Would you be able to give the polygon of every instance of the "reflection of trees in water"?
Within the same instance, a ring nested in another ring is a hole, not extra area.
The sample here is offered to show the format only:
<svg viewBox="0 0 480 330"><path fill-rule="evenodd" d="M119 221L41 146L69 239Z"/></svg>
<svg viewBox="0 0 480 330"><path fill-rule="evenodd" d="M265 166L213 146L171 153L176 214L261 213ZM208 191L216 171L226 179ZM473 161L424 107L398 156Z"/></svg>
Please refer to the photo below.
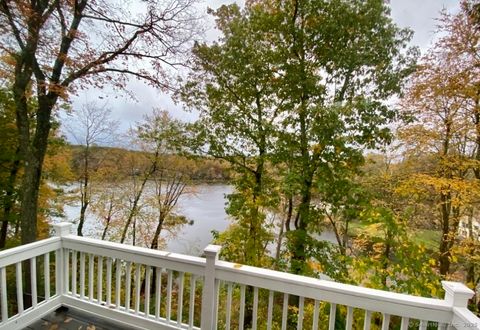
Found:
<svg viewBox="0 0 480 330"><path fill-rule="evenodd" d="M164 249L168 241L175 237L181 230L183 226L188 224L192 221L180 213L182 208L177 206L179 192L175 193L171 184L163 182L164 188L170 191L171 196L164 197L159 195L158 182L148 181L135 206L133 200L138 194L133 184L129 182L124 182L120 184L101 187L92 198L92 208L86 225L88 233L94 237L114 241L120 241L125 228L125 219L131 215L133 206L135 208L130 228L124 242L138 246ZM181 194L191 194L196 190L192 187L184 187ZM161 220L161 227L159 231L157 227ZM158 236L155 243L156 232ZM158 203L166 203L161 205Z"/></svg>
<svg viewBox="0 0 480 330"><path fill-rule="evenodd" d="M190 185L185 187L185 194L180 197L174 211L176 216L182 217L189 223L175 227L166 227L161 233L159 243L159 249L165 249L181 253L186 253L194 255L200 255L204 247L211 241L211 230L222 230L227 227L228 223L224 208L225 202L224 195L230 193L231 188L226 185ZM87 214L84 231L86 237L102 238L108 219L109 223L105 239L118 242L121 236L125 217L131 204L133 184L127 180L122 182L108 183L94 188L92 199L92 208ZM155 196L155 185L154 181L148 181L139 203L140 206L136 218L136 246L149 247L155 230L155 224L158 213L152 205L150 205ZM70 203L65 208L66 217L70 221L77 221L79 212L79 205ZM129 236L127 242L131 245L133 237ZM71 187L65 190L74 189Z"/></svg>

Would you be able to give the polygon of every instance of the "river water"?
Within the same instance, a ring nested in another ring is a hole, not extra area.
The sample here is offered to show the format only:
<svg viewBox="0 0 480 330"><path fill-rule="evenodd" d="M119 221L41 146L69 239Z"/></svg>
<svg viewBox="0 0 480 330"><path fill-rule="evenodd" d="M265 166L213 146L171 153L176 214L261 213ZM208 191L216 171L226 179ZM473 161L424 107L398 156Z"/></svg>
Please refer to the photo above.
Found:
<svg viewBox="0 0 480 330"><path fill-rule="evenodd" d="M184 225L174 237L168 240L166 250L173 252L199 255L203 250L212 240L211 230L223 231L229 226L229 220L225 211L226 195L232 192L232 188L228 185L195 185L193 193L186 194L180 197L175 211L193 221L193 225ZM88 237L93 237L97 238L101 236L102 226L96 218L88 214L84 226L84 235ZM64 211L66 218L54 218L54 222L65 221L73 223L76 231L76 223L78 220L80 209L80 204L64 205Z"/></svg>
<svg viewBox="0 0 480 330"><path fill-rule="evenodd" d="M212 240L211 230L223 231L229 226L229 220L225 211L226 195L232 192L231 186L225 185L200 185L196 187L196 193L192 195L185 195L180 198L178 212L184 215L189 219L193 220L193 225L188 225L184 226L178 235L167 243L167 249L172 252L184 253L198 255Z"/></svg>
<svg viewBox="0 0 480 330"><path fill-rule="evenodd" d="M232 187L228 185L197 185L192 189L194 193L186 194L180 197L175 212L184 216L193 221L193 224L184 226L173 236L168 236L166 250L172 252L194 255L201 255L203 250L212 240L212 230L223 232L228 226L230 221L225 211L226 195L232 192ZM84 236L99 238L103 229L103 225L94 217L87 214L84 229ZM53 222L64 221L73 222L76 231L76 222L79 216L80 205L64 205L65 219L56 218ZM325 240L335 243L336 241L333 232L326 230L319 235L319 239ZM274 245L269 247L271 251L274 251Z"/></svg>

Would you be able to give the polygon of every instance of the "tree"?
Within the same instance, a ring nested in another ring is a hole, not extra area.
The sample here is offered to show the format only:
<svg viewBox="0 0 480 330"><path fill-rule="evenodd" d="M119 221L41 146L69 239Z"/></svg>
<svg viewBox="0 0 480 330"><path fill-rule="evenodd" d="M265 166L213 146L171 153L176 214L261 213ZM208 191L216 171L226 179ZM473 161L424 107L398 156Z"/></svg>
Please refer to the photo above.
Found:
<svg viewBox="0 0 480 330"><path fill-rule="evenodd" d="M76 90L94 86L99 87L109 82L120 88L124 87L129 75L161 88L168 88L165 65L177 65L178 56L184 54L188 44L195 34L195 19L191 13L193 0L175 0L164 2L153 0L144 1L141 8L134 8L130 11L125 5L104 1L77 0L73 1L56 0L27 2L20 0L13 1L1 0L0 5L0 31L2 58L2 70L11 73L21 159L25 167L22 187L20 216L22 223L22 243L35 242L37 230L36 218L38 193L48 137L51 129L53 113L60 103ZM32 113L35 119L35 125L31 125L28 107L29 101L33 96L39 103ZM9 76L2 72L1 77ZM142 60L143 65L136 65Z"/></svg>
<svg viewBox="0 0 480 330"><path fill-rule="evenodd" d="M320 231L320 212L314 205L314 198L330 202L335 185L354 175L363 161L362 148L372 148L390 138L386 125L393 119L394 113L387 105L387 100L398 93L405 77L411 73L415 52L405 49L411 33L396 27L388 15L388 9L382 1L292 1L287 2L265 1L249 1L242 12L235 6L225 6L216 11L217 25L225 36L211 46L197 44L194 50L197 66L182 95L188 106L201 110L200 127L209 127L202 132L206 138L207 152L230 161L240 175L236 193L231 196L230 210L236 210L237 214L231 213L239 222L238 228L253 228L245 233L244 252L262 250L262 243L253 250L247 246L261 233L268 207L277 204L279 191L287 205L287 219L284 223L291 260L291 272L303 273L316 241L313 234ZM284 176L279 180L281 189L273 188L271 175L266 168L267 163L275 165Z"/></svg>
<svg viewBox="0 0 480 330"><path fill-rule="evenodd" d="M234 4L209 12L215 16L217 27L224 35L212 45L198 43L193 47L194 67L179 96L188 108L198 110L201 115L194 128L196 133L190 144L195 154L206 155L227 161L237 173L234 179L235 192L228 196L227 212L234 219L235 224L217 240L225 244L223 251L233 261L259 266L265 263L266 249L273 236L266 225L268 210L275 205L276 196L267 166L274 147L276 122L280 113L280 107L286 96L280 97L275 93L279 88L278 73L275 69L276 63L276 50L272 47L266 33L275 22L270 19L268 13L247 5L244 11Z"/></svg>
<svg viewBox="0 0 480 330"><path fill-rule="evenodd" d="M452 260L452 250L456 243L456 237L460 220L478 200L480 191L479 181L480 177L480 102L479 59L478 46L480 34L468 12L470 2L464 0L460 13L453 15L442 13L440 30L445 34L433 46L423 58L408 90L403 100L403 110L416 119L404 127L401 136L410 157L422 152L431 156L433 166L424 170L405 181L403 188L405 193L424 193L434 197L438 225L442 233L439 245L438 265L441 275L449 274Z"/></svg>
<svg viewBox="0 0 480 330"><path fill-rule="evenodd" d="M67 124L67 129L72 135L78 144L82 146L79 159L80 164L78 164L80 175L78 179L80 186L80 213L77 231L77 235L83 236L83 227L85 220L86 211L91 201L92 180L102 163L102 159L95 159L92 154L92 148L101 144L113 143L119 123L110 119L111 110L105 103L102 107L92 102L83 105L80 110L74 111L72 120L75 124Z"/></svg>
<svg viewBox="0 0 480 330"><path fill-rule="evenodd" d="M15 108L12 90L4 89L0 89L0 130L2 133L2 138L0 142L0 203L1 207L0 212L0 220L1 224L0 237L0 248L6 247L8 234L10 232L16 237L19 230L20 222L18 217L19 183L22 179L23 175L23 165L20 159L18 137L17 130L15 124ZM39 231L44 237L46 225L46 219L50 212L55 208L51 207L56 202L48 200L47 196L56 196L57 194L45 184L45 179L53 179L58 182L65 179L70 176L69 165L69 156L65 146L64 140L60 137L58 129L58 122L54 122L53 127L48 140L48 147L46 157L46 170L42 178L41 188L41 195L39 222L43 228ZM34 98L29 105L30 110L34 109L36 105Z"/></svg>
<svg viewBox="0 0 480 330"><path fill-rule="evenodd" d="M102 224L102 231L101 240L109 238L111 241L116 239L116 229L122 227L130 209L130 180L132 172L130 165L141 163L144 159L143 155L137 151L118 148L106 147L102 147L92 149L94 159L103 159L95 174L97 189L92 190L91 199L91 210L93 214Z"/></svg>
<svg viewBox="0 0 480 330"><path fill-rule="evenodd" d="M429 254L424 244L418 244L408 230L407 222L389 209L378 205L374 205L363 213L361 220L364 227L362 231L355 239L353 244L355 251L349 275L351 280L357 283L361 283L366 286L385 290L425 296L439 297L442 293L439 285L440 281L438 273L435 269L435 260Z"/></svg>
<svg viewBox="0 0 480 330"><path fill-rule="evenodd" d="M424 217L431 217L431 209L416 209L416 205L411 205L409 199L404 197L399 188L405 179L415 174L416 169L412 170L409 159L402 159L398 154L398 146L391 148L385 148L381 154L372 154L368 155L366 164L362 168L363 175L354 180L361 187L364 198L369 202L364 204L357 216L358 221L355 229L351 231L351 255L349 277L357 283L377 288L419 295L427 295L437 297L441 294L439 286L439 276L435 266L435 260L432 256L430 242L422 242L419 231L425 228ZM417 166L423 166L422 162L416 160Z"/></svg>
<svg viewBox="0 0 480 330"><path fill-rule="evenodd" d="M284 2L252 2L252 6L260 7L278 22L270 32L276 35L272 48L277 50L279 65L276 69L280 76L277 97L288 96L282 107L281 126L276 153L277 162L288 164L287 180L290 184L289 193L293 196L294 206L291 228L287 228L287 243L291 256L291 271L295 273L306 273L306 261L318 251L313 233L321 231L321 211L316 207L317 201L331 203L336 184L342 182L356 174L363 161L363 150L389 141L390 136L387 124L394 119L394 110L388 106L388 98L398 94L405 78L411 73L416 52L406 47L411 35L411 31L399 29L392 21L388 14L388 9L383 1L291 1Z"/></svg>
<svg viewBox="0 0 480 330"><path fill-rule="evenodd" d="M135 246L135 229L136 219L142 207L142 198L147 184L157 170L159 162L160 150L154 150L153 153L146 153L144 152L137 155L128 155L127 161L127 177L129 180L129 187L124 189L127 196L127 202L129 206L124 219L122 233L121 231L120 243L124 243L126 239L133 221L133 238L132 242Z"/></svg>
<svg viewBox="0 0 480 330"><path fill-rule="evenodd" d="M187 192L186 187L189 180L189 168L182 164L183 159L175 159L174 155L176 151L183 133L183 124L179 121L172 118L167 111L154 110L152 116L145 116L144 121L136 126L136 134L144 148L144 150L155 154L152 162L156 163L155 170L152 175L155 186L151 205L155 212L155 229L151 240L150 249L159 249L160 235L164 229L171 230L187 223L186 218L175 213L174 210L180 197Z"/></svg>
<svg viewBox="0 0 480 330"><path fill-rule="evenodd" d="M137 159L132 159L130 170L130 176L132 180L132 194L130 200L130 208L121 235L120 242L123 243L126 239L131 226L133 225L133 240L135 244L136 232L136 219L140 212L142 205L149 205L144 197L148 182L152 179L155 184L155 193L150 195L154 196L154 202L150 206L157 210L155 219L157 224L152 240L151 246L158 249L158 239L164 223L169 217L174 219L173 210L179 198L185 191L187 177L180 166L167 162L167 158L176 152L183 133L183 124L179 121L174 119L165 111L154 109L153 114L145 117L143 121L137 124L131 131L135 143L141 151L143 158L139 163ZM151 220L151 216L145 216ZM172 165L171 169L168 164Z"/></svg>

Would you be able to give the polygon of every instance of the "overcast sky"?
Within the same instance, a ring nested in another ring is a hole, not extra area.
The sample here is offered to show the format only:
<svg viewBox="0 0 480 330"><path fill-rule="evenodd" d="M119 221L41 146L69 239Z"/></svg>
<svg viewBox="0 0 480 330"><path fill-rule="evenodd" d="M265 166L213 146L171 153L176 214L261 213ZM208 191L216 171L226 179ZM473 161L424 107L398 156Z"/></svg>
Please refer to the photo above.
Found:
<svg viewBox="0 0 480 330"><path fill-rule="evenodd" d="M196 115L189 113L182 112L181 106L175 105L169 96L159 93L154 89L137 81L132 81L129 85L129 89L136 95L137 102L124 95L110 91L108 88L101 91L92 90L81 94L73 99L73 110L89 100L89 102L97 100L102 103L107 102L112 109L112 117L120 122L120 129L124 131L142 119L143 115L151 112L153 107L160 107L169 111L176 118L187 120L193 120ZM410 27L415 33L412 43L420 47L423 51L427 49L433 40L436 23L435 19L439 17L439 12L443 9L453 13L459 9L459 0L391 0L392 16L395 22L401 27ZM200 10L206 12L206 7L217 8L223 4L229 4L233 1L219 0L205 1L200 5ZM209 25L206 37L212 41L219 34L215 32L213 20L210 20L206 23Z"/></svg>

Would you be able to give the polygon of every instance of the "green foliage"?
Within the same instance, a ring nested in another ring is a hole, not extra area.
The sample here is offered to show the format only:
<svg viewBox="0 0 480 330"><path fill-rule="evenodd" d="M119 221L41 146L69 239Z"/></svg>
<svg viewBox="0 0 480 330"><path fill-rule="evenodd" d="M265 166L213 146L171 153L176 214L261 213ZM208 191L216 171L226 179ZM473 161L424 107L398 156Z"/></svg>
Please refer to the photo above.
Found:
<svg viewBox="0 0 480 330"><path fill-rule="evenodd" d="M301 3L291 2L274 4L277 13L283 18L278 30L284 45L275 45L283 49L282 68L286 75L282 85L282 93L289 96L285 109L288 114L282 122L282 148L278 153L279 162L294 156L294 162L291 167L297 182L298 190L294 192L300 201L297 206L295 226L296 234L291 234L292 272L304 272L303 262L310 257L308 245L316 239L308 237L312 226L319 227L321 217L313 202L314 196L327 205L336 201L335 207L351 208L345 203L340 203L335 193L354 175L363 162L362 148L375 148L380 143L389 142L390 135L386 125L394 118L394 112L387 104L387 99L398 92L404 78L412 69L412 57L402 52L411 36L408 31L398 29L391 21L382 1L313 1Z"/></svg>
<svg viewBox="0 0 480 330"><path fill-rule="evenodd" d="M19 191L17 187L17 179L20 175L20 170L21 166L19 154L19 146L17 136L17 128L15 124L15 113L13 95L9 90L0 88L0 130L2 137L0 140L0 217L2 225L0 244L0 248L6 247L7 232L9 225L17 223L18 219L16 208L16 202L19 197Z"/></svg>
<svg viewBox="0 0 480 330"><path fill-rule="evenodd" d="M1 88L0 91L0 129L2 136L0 140L0 167L1 171L0 174L3 181L7 171L11 167L10 163L19 157L15 155L18 147L18 142L16 134L17 130L15 123L15 114L13 96L11 92L7 89Z"/></svg>
<svg viewBox="0 0 480 330"><path fill-rule="evenodd" d="M226 234L218 236L218 242L229 242L227 246L232 246L230 238L239 244L227 253L233 261L257 265L262 265L266 256L266 247L274 238L268 224L268 212L278 202L272 179L267 167L275 142L275 125L282 101L274 96L279 87L277 74L274 69L277 53L265 39L264 28L273 24L268 13L248 8L242 11L237 5L229 5L210 12L216 17L217 26L224 36L212 45L196 44L193 50L195 67L178 95L187 106L200 111L200 118L193 128L192 150L198 154L206 154L229 162L238 175L232 180L236 190L229 198L227 212L235 221Z"/></svg>
<svg viewBox="0 0 480 330"><path fill-rule="evenodd" d="M335 213L351 219L354 215L356 192L342 198L337 191L347 192L352 178L363 163L362 148L372 148L391 139L387 125L396 114L387 104L388 98L398 93L404 78L411 73L415 50L406 50L406 45L411 36L410 31L397 28L392 22L382 1L337 1L277 2L250 2L241 10L237 5L223 6L212 12L222 36L211 45L198 43L193 49L195 67L178 96L189 108L200 110L200 119L194 126L194 150L227 160L239 175L235 181L236 192L230 196L228 212L236 221L227 237L234 237L238 230L238 252L261 255L269 241L267 211L279 202L290 200L293 207L286 223L287 248L291 253L290 263L292 272L307 272L306 261L324 249L314 236L322 230L323 211L313 206L313 198L318 199L326 205L335 203ZM248 257L242 261L252 262Z"/></svg>
<svg viewBox="0 0 480 330"><path fill-rule="evenodd" d="M356 238L354 243L356 247L357 257L352 260L351 271L350 275L355 282L375 288L398 292L407 292L411 294L423 296L441 297L442 293L440 286L440 275L433 269L437 261L430 256L423 244L417 244L409 233L407 223L395 215L391 210L381 207L374 207L362 214L362 220L366 225Z"/></svg>

